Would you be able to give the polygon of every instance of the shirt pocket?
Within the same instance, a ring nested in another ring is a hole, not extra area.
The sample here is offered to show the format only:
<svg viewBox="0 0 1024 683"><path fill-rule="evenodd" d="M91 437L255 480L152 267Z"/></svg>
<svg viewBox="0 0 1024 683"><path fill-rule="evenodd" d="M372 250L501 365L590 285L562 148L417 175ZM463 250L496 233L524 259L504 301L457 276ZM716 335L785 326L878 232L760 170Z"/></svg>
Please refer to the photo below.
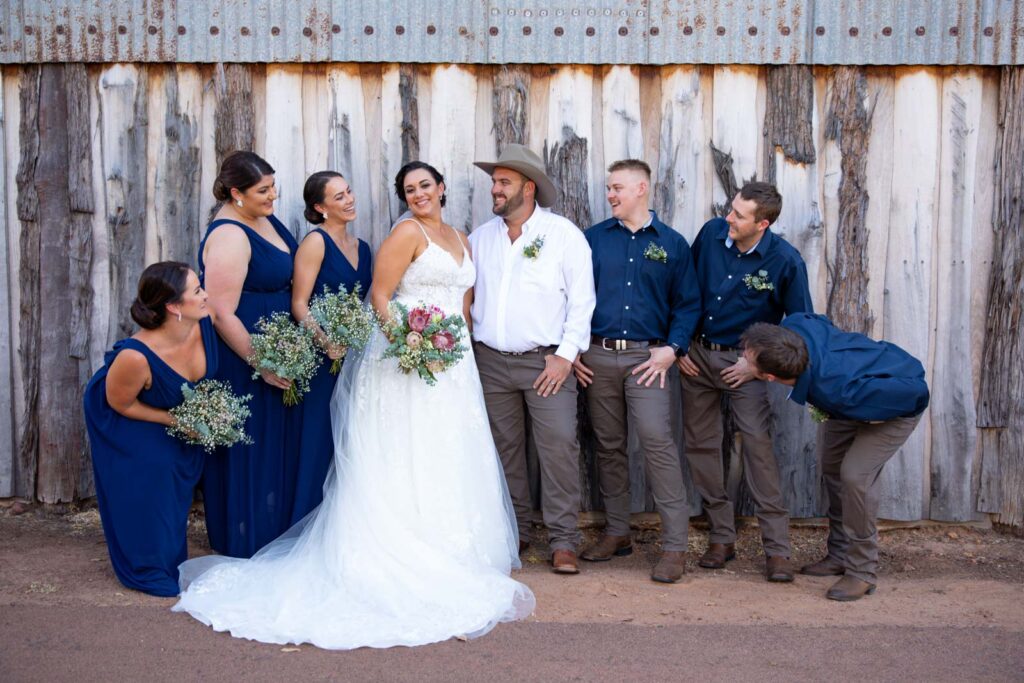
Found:
<svg viewBox="0 0 1024 683"><path fill-rule="evenodd" d="M562 276L557 263L552 261L536 259L527 261L523 266L521 272L521 280L524 290L535 292L563 291Z"/></svg>

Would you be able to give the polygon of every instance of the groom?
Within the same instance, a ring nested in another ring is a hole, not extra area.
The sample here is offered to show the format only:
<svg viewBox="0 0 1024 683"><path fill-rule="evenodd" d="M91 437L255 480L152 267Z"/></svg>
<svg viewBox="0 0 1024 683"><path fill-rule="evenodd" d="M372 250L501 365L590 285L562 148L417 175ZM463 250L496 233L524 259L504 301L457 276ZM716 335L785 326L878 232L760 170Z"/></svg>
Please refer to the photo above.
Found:
<svg viewBox="0 0 1024 683"><path fill-rule="evenodd" d="M473 230L469 238L477 270L472 313L474 348L493 437L503 466L519 529L521 553L528 544L532 508L527 473L525 416L529 416L541 471L541 507L550 538L553 571L566 574L578 574L576 550L580 540L577 515L580 508L579 445L577 434L577 385L571 368L578 355L589 347L591 314L596 306L590 248L581 231L570 221L547 210L558 196L539 156L521 144L507 145L496 162L474 163L492 177L491 193L495 217Z"/></svg>

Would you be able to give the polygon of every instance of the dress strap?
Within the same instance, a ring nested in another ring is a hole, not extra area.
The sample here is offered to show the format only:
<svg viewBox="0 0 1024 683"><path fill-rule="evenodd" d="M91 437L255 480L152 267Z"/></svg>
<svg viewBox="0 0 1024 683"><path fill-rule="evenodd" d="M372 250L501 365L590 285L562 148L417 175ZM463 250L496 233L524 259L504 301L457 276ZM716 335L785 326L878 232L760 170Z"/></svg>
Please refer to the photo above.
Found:
<svg viewBox="0 0 1024 683"><path fill-rule="evenodd" d="M456 234L456 237L462 249L463 257L467 256L468 254L466 247L458 231L454 227L449 225L448 227Z"/></svg>
<svg viewBox="0 0 1024 683"><path fill-rule="evenodd" d="M412 216L410 216L405 219L415 223L420 229L428 243L431 244L432 242L426 230L425 226Z"/></svg>

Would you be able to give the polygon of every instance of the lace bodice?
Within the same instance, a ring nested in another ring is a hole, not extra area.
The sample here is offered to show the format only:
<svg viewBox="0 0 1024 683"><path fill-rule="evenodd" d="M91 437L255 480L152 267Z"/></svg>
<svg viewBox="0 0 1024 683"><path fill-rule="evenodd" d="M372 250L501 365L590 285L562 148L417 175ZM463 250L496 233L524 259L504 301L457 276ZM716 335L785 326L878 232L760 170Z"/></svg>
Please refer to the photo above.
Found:
<svg viewBox="0 0 1024 683"><path fill-rule="evenodd" d="M467 252L463 251L463 260L461 267L449 252L428 238L428 245L418 258L409 265L396 290L396 299L409 307L421 303L437 305L444 310L447 315L462 313L463 299L466 291L474 285L476 274L475 267Z"/></svg>

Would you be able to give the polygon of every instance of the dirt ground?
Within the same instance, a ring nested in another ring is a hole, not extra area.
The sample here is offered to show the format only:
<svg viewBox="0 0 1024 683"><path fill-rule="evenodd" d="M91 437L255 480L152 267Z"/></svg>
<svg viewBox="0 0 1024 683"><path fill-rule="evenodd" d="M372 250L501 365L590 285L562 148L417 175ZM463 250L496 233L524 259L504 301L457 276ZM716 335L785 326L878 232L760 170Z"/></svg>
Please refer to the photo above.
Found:
<svg viewBox="0 0 1024 683"><path fill-rule="evenodd" d="M702 570L692 560L685 581L675 585L656 584L647 575L658 554L656 531L637 531L634 555L602 563L581 563L582 574L566 577L549 572L546 546L538 538L524 555L524 566L516 575L536 593L537 609L529 621L551 623L670 625L907 626L993 627L1024 634L1024 538L990 529L946 526L892 529L881 535L881 568L877 593L860 601L843 604L825 600L824 593L834 579L798 576L794 584L769 584L762 579L763 558L756 526L741 528L737 559L718 571ZM121 587L111 569L96 509L60 513L34 508L19 514L8 504L0 509L0 606L85 607L171 606L173 600L150 597ZM796 565L818 559L824 547L825 529L821 526L797 526L791 531ZM202 520L197 514L190 525L190 556L209 553ZM690 552L697 555L706 545L706 532L693 529Z"/></svg>

